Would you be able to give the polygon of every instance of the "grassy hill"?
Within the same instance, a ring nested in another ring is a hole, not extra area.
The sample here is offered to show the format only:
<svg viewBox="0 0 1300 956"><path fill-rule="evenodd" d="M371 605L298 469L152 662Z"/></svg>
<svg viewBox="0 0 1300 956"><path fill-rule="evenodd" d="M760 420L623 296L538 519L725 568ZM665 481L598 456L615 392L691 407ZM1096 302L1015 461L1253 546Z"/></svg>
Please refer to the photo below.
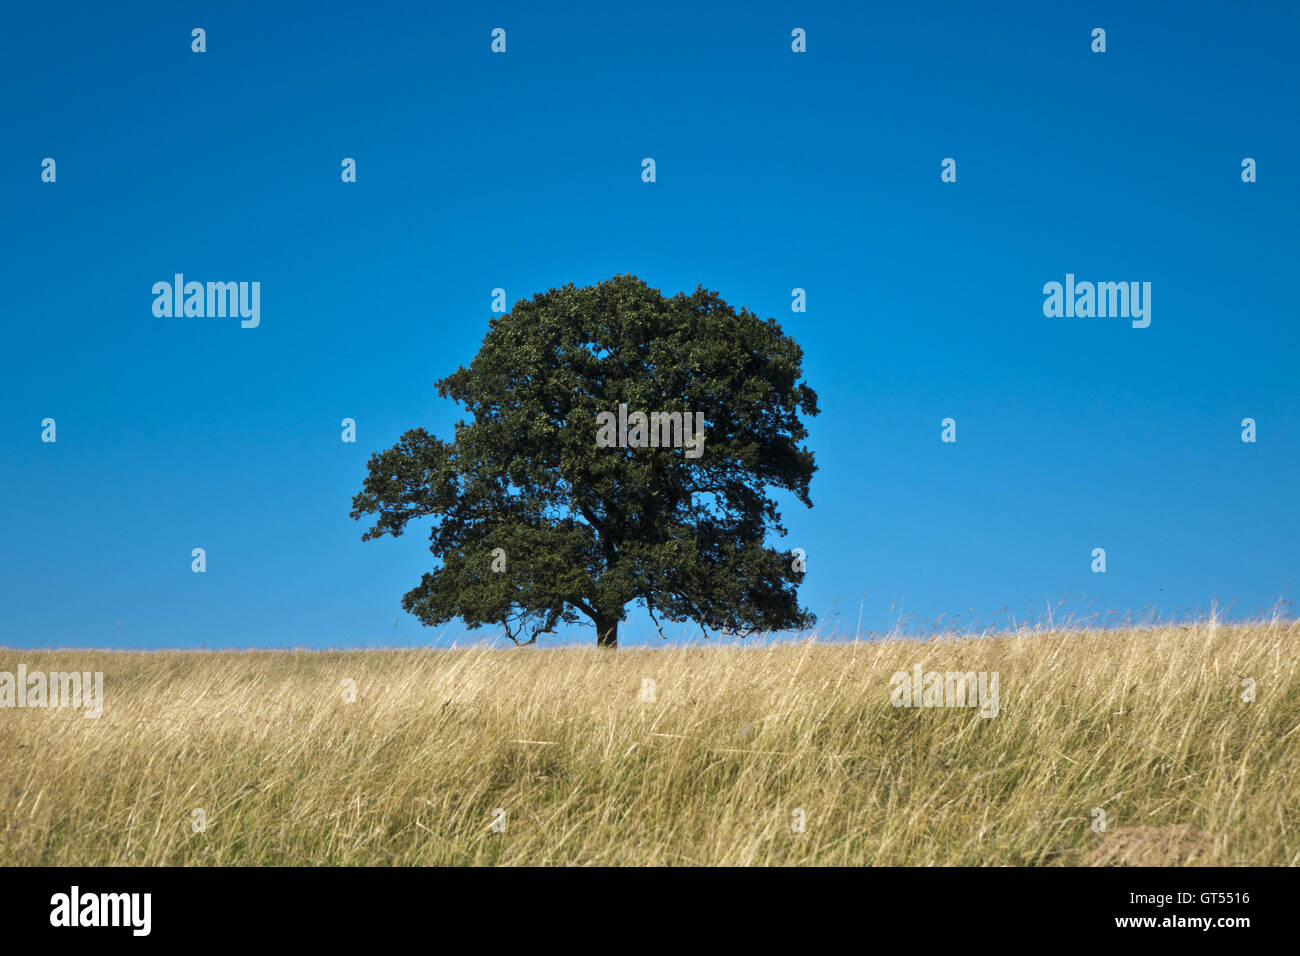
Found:
<svg viewBox="0 0 1300 956"><path fill-rule="evenodd" d="M1251 625L1036 632L971 639L598 650L586 648L323 652L105 652L0 650L0 671L85 670L104 673L103 715L95 720L72 708L0 708L0 864L907 864L1296 864L1300 851L1300 622L1276 621ZM917 664L923 671L998 674L997 716L982 716L979 707L894 707L898 671L911 679Z"/></svg>

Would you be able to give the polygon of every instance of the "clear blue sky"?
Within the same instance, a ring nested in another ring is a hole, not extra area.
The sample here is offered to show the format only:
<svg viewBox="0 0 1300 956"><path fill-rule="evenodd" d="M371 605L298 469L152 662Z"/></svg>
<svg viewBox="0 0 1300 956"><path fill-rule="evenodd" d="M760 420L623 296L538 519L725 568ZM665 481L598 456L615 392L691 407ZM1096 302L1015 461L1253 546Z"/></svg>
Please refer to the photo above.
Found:
<svg viewBox="0 0 1300 956"><path fill-rule="evenodd" d="M459 411L431 383L472 358L486 330L495 286L514 300L570 282L584 285L629 271L669 294L703 285L782 324L800 343L824 414L812 421L814 509L787 505L788 546L809 553L803 600L829 628L879 630L958 618L958 625L1037 616L1049 599L1062 611L1185 614L1216 601L1257 613L1300 585L1300 388L1297 384L1297 62L1300 10L1295 4L894 4L600 4L237 4L9 5L0 30L3 347L0 351L0 644L15 646L407 646L439 637L400 610L400 598L432 564L423 525L396 541L365 542L348 512L370 455L418 424L447 439ZM243 330L236 319L155 318L151 286L179 272L194 280L261 282L261 326ZM1070 272L1080 280L1152 282L1152 323L1044 317L1042 286ZM634 616L623 641L659 640ZM957 419L958 443L940 443L940 420ZM492 28L507 29L507 54L490 53ZM357 444L339 441L343 417L357 419ZM942 158L957 159L957 183L940 183ZM207 29L207 53L191 53L191 28ZM357 159L358 182L340 182L342 158ZM790 51L792 28L807 29L807 54ZM1107 29L1107 53L1090 52L1092 28ZM1242 158L1257 159L1258 183L1241 182ZM807 289L807 313L791 313L792 288ZM1258 420L1258 442L1241 442L1242 418ZM208 572L191 573L193 547L206 548ZM1107 549L1107 573L1091 572L1092 548ZM43 418L57 420L57 444L41 443ZM641 182L642 158L657 160L657 183ZM42 158L57 160L57 182L41 183Z"/></svg>

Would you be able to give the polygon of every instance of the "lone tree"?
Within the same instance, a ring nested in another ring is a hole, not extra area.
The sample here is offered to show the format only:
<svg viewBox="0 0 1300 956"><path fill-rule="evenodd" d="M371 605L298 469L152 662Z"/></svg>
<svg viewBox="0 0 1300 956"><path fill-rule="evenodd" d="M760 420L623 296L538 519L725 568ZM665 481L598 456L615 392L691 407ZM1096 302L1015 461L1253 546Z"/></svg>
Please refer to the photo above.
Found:
<svg viewBox="0 0 1300 956"><path fill-rule="evenodd" d="M475 360L436 383L441 397L451 397L473 417L457 424L450 444L412 428L391 449L371 455L362 491L354 497L351 517L378 516L362 540L401 534L412 519L434 517L430 550L443 563L403 597L402 606L428 626L462 618L471 628L496 623L518 645L583 617L595 624L598 646L613 648L628 605L643 603L662 636L660 617L738 635L811 626L815 618L797 603L798 561L764 544L767 532L787 533L767 486L791 491L810 508L809 485L815 466L798 413L817 415L816 394L801 379L802 350L775 322L732 307L703 287L668 298L630 274L582 288L567 285L517 303L509 313L493 319Z"/></svg>

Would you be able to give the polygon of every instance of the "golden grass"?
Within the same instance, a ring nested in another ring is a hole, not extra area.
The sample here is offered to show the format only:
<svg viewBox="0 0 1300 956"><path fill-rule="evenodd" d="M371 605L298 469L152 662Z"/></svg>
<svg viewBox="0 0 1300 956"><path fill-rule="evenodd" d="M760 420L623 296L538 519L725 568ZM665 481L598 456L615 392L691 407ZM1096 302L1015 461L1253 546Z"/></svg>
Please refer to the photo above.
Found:
<svg viewBox="0 0 1300 956"><path fill-rule="evenodd" d="M0 650L0 670L101 670L105 674L104 716L89 720L73 709L0 709L0 864L527 864L897 864L992 865L1124 863L1295 864L1300 849L1300 622L1274 621L1242 626L1203 625L1117 631L1050 631L973 639L598 650L581 648L323 652L116 652ZM975 709L891 707L890 675L919 663L927 670L999 672L999 714L986 720ZM1107 833L1093 832L1093 808L1105 809ZM1256 701L1243 702L1243 677L1257 682ZM193 832L193 809L205 810L206 831ZM343 700L343 679L356 681L356 702ZM655 702L641 700L645 678L655 681ZM505 810L505 832L491 830L496 808ZM795 810L804 810L806 830L795 832Z"/></svg>

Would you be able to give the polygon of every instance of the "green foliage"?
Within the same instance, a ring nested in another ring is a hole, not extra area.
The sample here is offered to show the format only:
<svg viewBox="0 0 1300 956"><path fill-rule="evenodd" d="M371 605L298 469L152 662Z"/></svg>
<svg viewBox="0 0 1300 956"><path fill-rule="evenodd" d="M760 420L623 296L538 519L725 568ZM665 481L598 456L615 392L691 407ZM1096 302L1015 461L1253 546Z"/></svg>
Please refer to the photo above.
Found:
<svg viewBox="0 0 1300 956"><path fill-rule="evenodd" d="M786 489L811 508L809 485L815 466L798 413L817 415L816 395L801 379L802 350L775 322L729 306L716 294L702 288L668 298L633 276L618 276L590 287L565 286L517 303L509 313L492 320L476 359L437 383L440 395L463 405L472 420L458 422L452 443L441 441L419 428L406 432L394 447L371 456L362 492L354 497L352 517L376 516L364 539L401 534L411 519L434 517L430 549L443 563L403 597L403 607L429 626L459 617L471 626L499 623L517 643L586 617L596 624L599 644L612 645L628 604L643 603L653 616L738 634L811 626L814 617L798 605L791 558L765 544L767 533L786 534L767 488ZM702 455L689 459L680 448L597 448L596 413L616 411L621 402L631 409L705 414L706 439ZM506 552L505 571L493 571L494 548Z"/></svg>

